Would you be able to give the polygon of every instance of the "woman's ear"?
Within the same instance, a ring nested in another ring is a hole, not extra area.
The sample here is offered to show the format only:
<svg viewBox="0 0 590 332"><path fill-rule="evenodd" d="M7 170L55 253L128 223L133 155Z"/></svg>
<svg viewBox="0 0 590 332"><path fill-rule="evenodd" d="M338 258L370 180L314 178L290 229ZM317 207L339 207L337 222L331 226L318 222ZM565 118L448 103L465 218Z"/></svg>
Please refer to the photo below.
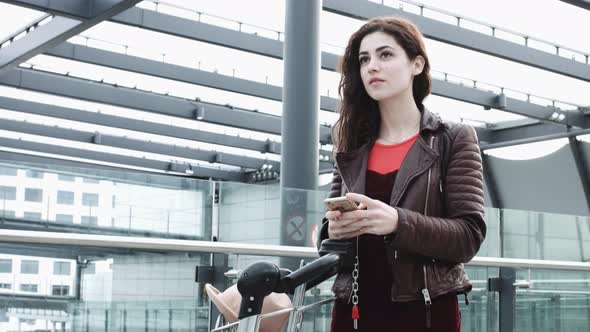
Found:
<svg viewBox="0 0 590 332"><path fill-rule="evenodd" d="M424 57L420 55L417 55L415 59L413 61L413 75L416 76L417 76L422 73L423 69L424 69L425 61Z"/></svg>

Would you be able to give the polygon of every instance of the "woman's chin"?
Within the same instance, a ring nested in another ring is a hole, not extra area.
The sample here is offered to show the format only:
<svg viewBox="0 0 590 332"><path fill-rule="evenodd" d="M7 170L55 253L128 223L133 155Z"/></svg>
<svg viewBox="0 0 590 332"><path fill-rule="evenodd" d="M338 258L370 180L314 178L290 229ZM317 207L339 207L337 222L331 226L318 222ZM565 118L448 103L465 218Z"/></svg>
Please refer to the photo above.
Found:
<svg viewBox="0 0 590 332"><path fill-rule="evenodd" d="M393 95L379 92L374 92L369 94L369 96L374 100L378 102L393 97Z"/></svg>

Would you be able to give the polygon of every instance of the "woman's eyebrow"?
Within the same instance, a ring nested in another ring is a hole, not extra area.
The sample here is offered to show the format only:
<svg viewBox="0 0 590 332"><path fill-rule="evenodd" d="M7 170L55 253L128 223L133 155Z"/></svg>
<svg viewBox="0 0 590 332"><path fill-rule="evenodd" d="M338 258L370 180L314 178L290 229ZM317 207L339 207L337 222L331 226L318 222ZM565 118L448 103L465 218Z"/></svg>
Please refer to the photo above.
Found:
<svg viewBox="0 0 590 332"><path fill-rule="evenodd" d="M393 49L394 48L388 45L383 45L385 46L381 46L377 48L376 47L376 52L378 52L384 49L389 48ZM363 51L358 53L360 54L358 55L365 55L369 53L367 51Z"/></svg>

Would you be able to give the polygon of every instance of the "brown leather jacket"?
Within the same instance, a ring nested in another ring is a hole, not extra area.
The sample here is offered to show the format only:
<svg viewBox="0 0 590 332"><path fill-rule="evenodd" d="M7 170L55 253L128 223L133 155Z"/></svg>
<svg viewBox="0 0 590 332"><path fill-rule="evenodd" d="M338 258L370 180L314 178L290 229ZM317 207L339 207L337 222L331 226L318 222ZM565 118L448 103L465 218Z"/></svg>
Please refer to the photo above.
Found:
<svg viewBox="0 0 590 332"><path fill-rule="evenodd" d="M387 256L390 263L387 267L392 273L391 300L396 302L426 300L426 294L433 298L446 293L470 292L472 286L463 268L463 263L469 262L477 253L485 237L483 177L481 155L475 130L468 125L443 123L439 117L424 108L421 120L420 137L408 152L398 173L392 192L390 205L397 208L400 223L395 233L385 236ZM337 153L330 197L342 196L347 192L365 193L365 175L372 142L350 153ZM332 287L337 298L349 301L352 288L352 277L350 271L341 271ZM327 221L324 217L319 240L328 238ZM448 143L444 149L441 139L446 139ZM442 165L443 161L447 161L446 173ZM446 174L445 180L442 173Z"/></svg>

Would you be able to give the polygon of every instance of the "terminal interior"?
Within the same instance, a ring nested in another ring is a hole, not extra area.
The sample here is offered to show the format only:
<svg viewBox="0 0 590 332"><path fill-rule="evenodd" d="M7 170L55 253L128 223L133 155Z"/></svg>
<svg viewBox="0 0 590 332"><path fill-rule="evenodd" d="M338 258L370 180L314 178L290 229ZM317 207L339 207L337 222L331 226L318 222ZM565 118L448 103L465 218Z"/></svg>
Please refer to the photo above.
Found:
<svg viewBox="0 0 590 332"><path fill-rule="evenodd" d="M318 257L315 240L324 215L333 167L331 129L338 117L338 63L349 36L369 18L377 16L403 16L418 25L424 35L432 64L432 95L425 100L426 107L446 120L474 125L479 138L484 170L487 236L476 258L464 267L473 283L468 306L460 296L463 331L589 331L590 321L590 44L583 34L590 29L590 5L584 0L469 2L463 1L319 0L319 22L294 0L220 1L140 0L50 1L0 0L0 331L153 332L210 331L224 322L203 288L208 282L223 290L235 283L241 269L261 260L294 270ZM283 118L309 115L296 109L313 100L283 102L298 86L285 84L292 76L318 86L311 126L290 125L291 134L282 136ZM303 25L319 31L319 41L311 45L320 55L318 65L297 69L286 59L300 56L302 51L282 47L291 40L308 37L298 31ZM305 311L301 331L329 331L332 307L328 304ZM332 298L332 278L305 292L305 305ZM313 158L299 160L286 152L310 150Z"/></svg>

